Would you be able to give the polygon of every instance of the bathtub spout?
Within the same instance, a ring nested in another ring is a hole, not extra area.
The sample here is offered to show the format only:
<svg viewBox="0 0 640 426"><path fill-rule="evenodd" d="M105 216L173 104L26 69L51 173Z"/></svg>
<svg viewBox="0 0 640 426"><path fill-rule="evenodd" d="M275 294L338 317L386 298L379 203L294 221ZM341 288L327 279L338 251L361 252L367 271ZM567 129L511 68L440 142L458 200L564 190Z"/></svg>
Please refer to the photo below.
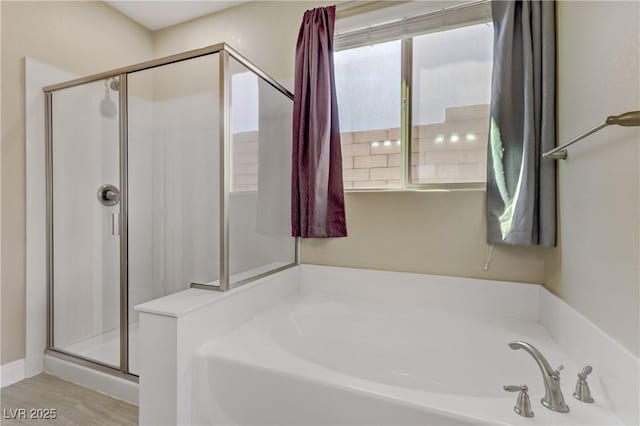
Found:
<svg viewBox="0 0 640 426"><path fill-rule="evenodd" d="M509 343L509 347L514 350L522 349L531 355L537 363L542 373L545 391L545 395L541 402L543 406L554 411L565 413L569 412L569 408L565 403L560 384L560 371L564 367L560 366L556 370L552 369L546 358L542 355L540 351L530 344L523 341L516 341Z"/></svg>

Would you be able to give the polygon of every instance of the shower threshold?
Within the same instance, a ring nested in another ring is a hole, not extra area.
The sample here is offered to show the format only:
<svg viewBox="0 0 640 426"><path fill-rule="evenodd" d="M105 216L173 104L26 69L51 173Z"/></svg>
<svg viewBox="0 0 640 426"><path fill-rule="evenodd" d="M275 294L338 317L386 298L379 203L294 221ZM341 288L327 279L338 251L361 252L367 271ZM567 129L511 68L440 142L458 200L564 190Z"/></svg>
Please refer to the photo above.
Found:
<svg viewBox="0 0 640 426"><path fill-rule="evenodd" d="M116 328L104 332L78 341L66 346L59 348L67 353L76 355L89 360L95 360L103 364L110 365L117 369L120 363L120 330ZM138 335L138 322L129 325L129 373L133 374L137 374L137 359Z"/></svg>

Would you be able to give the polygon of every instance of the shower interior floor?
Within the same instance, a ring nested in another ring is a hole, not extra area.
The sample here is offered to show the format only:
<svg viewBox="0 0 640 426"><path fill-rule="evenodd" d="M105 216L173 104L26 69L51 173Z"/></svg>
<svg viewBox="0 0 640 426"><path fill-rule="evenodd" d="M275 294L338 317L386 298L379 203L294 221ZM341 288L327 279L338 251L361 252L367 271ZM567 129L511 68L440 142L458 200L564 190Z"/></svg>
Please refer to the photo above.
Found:
<svg viewBox="0 0 640 426"><path fill-rule="evenodd" d="M99 334L79 341L67 346L61 348L66 352L77 355L109 365L119 368L120 362L120 329L112 329ZM138 333L138 322L129 325L129 372L137 375L137 359Z"/></svg>

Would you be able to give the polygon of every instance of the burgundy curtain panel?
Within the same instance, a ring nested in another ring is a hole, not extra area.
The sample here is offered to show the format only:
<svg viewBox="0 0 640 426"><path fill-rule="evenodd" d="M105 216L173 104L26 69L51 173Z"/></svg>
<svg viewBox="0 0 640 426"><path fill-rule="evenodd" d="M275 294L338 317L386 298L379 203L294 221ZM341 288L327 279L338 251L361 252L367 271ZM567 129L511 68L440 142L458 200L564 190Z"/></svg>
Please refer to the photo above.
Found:
<svg viewBox="0 0 640 426"><path fill-rule="evenodd" d="M296 49L296 59L293 120L292 179L291 205L292 221L292 233L293 237L314 238L343 237L347 235L345 215L339 124L334 73L333 50L333 39L335 16L335 5L306 11L299 32Z"/></svg>

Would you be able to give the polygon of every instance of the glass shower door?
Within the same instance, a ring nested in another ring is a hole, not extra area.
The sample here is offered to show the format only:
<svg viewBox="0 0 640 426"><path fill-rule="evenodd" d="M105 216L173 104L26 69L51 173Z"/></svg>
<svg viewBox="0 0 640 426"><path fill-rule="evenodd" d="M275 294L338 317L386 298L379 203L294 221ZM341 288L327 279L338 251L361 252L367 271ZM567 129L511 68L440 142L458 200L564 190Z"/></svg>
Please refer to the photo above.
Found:
<svg viewBox="0 0 640 426"><path fill-rule="evenodd" d="M120 223L119 134L119 78L112 78L55 91L52 96L52 138L50 150L51 159L52 213L52 312L53 325L50 345L57 350L119 368L120 364Z"/></svg>

